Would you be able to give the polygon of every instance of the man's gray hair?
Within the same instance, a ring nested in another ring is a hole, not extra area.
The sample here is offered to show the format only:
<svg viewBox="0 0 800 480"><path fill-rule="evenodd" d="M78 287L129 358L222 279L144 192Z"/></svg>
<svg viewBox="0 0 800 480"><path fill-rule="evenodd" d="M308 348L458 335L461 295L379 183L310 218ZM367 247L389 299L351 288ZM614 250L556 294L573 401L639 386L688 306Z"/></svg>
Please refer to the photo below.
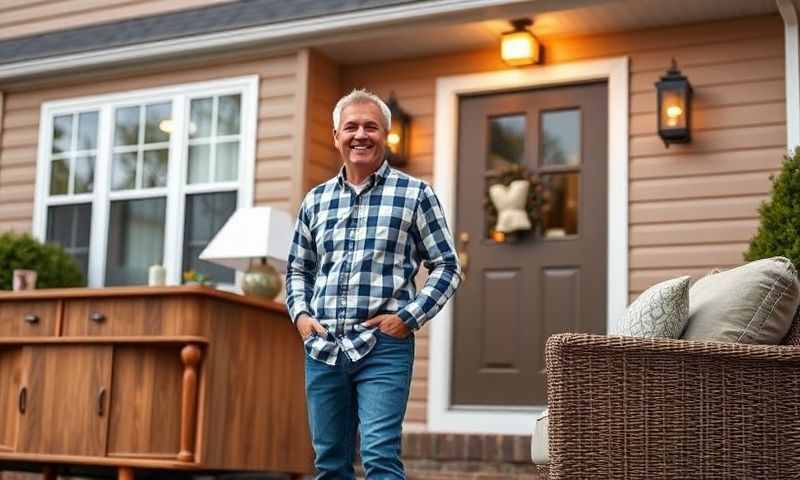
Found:
<svg viewBox="0 0 800 480"><path fill-rule="evenodd" d="M333 111L333 122L334 130L339 130L341 115L344 108L352 104L370 102L376 105L381 112L384 118L384 126L387 132L391 127L391 111L384 101L376 95L364 89L355 89L340 99L337 103Z"/></svg>

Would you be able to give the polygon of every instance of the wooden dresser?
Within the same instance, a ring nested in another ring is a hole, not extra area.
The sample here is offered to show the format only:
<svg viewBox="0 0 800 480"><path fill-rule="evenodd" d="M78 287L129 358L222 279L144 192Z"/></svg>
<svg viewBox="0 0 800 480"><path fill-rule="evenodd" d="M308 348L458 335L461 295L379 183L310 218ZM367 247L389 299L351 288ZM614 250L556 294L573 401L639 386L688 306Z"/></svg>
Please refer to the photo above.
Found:
<svg viewBox="0 0 800 480"><path fill-rule="evenodd" d="M199 286L45 290L0 293L0 463L42 468L47 479L73 466L116 467L119 479L133 479L137 468L152 471L257 471L284 472L296 477L313 471L303 384L303 345L282 304L245 297Z"/></svg>

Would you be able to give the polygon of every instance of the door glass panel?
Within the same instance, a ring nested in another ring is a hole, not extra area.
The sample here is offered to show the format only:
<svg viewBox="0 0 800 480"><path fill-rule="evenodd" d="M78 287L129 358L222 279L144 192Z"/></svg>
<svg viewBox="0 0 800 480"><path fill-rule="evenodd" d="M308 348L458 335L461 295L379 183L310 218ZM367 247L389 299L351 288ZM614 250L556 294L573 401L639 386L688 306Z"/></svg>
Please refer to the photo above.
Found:
<svg viewBox="0 0 800 480"><path fill-rule="evenodd" d="M72 128L72 114L54 117L53 130L52 153L57 154L71 150Z"/></svg>
<svg viewBox="0 0 800 480"><path fill-rule="evenodd" d="M111 202L108 232L108 246L105 282L106 286L147 284L149 266L163 263L163 258L166 200L163 196L158 198L142 199Z"/></svg>
<svg viewBox="0 0 800 480"><path fill-rule="evenodd" d="M541 161L543 166L572 166L580 164L581 140L581 112L577 109L544 112L541 115Z"/></svg>
<svg viewBox="0 0 800 480"><path fill-rule="evenodd" d="M579 178L579 173L567 173L565 174L555 174L541 175L541 180L545 191L549 193L549 198L545 203L543 210L543 225L545 238L558 238L578 233Z"/></svg>
<svg viewBox="0 0 800 480"><path fill-rule="evenodd" d="M236 209L237 192L225 192L187 195L183 253L183 271L193 270L207 275L212 282L234 284L235 270L199 260L199 255Z"/></svg>
<svg viewBox="0 0 800 480"><path fill-rule="evenodd" d="M502 169L511 165L523 163L523 157L525 142L526 118L524 114L516 114L512 115L499 116L490 118L489 123L489 150L487 162L487 169L494 170Z"/></svg>
<svg viewBox="0 0 800 480"><path fill-rule="evenodd" d="M47 213L47 222L46 243L58 243L75 259L80 267L85 282L88 272L91 224L91 203L56 206L49 207Z"/></svg>
<svg viewBox="0 0 800 480"><path fill-rule="evenodd" d="M51 164L50 195L64 195L68 193L69 169L69 160L54 160Z"/></svg>
<svg viewBox="0 0 800 480"><path fill-rule="evenodd" d="M138 145L139 123L139 106L130 107L117 109L115 115L115 137L114 146Z"/></svg>
<svg viewBox="0 0 800 480"><path fill-rule="evenodd" d="M75 158L75 164L74 193L90 193L93 191L95 156L80 156Z"/></svg>

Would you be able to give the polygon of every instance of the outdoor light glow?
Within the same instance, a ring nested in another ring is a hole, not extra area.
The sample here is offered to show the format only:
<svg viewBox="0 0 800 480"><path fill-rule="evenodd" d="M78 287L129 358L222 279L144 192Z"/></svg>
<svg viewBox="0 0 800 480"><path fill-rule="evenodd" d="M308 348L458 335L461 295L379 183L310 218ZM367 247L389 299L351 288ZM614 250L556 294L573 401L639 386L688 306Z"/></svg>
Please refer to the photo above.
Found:
<svg viewBox="0 0 800 480"><path fill-rule="evenodd" d="M387 138L387 142L391 145L397 145L400 141L400 135L394 132L389 133L389 134Z"/></svg>
<svg viewBox="0 0 800 480"><path fill-rule="evenodd" d="M539 46L534 36L528 30L508 33L503 35L501 43L501 56L504 61L510 65L516 66L537 63L539 59Z"/></svg>
<svg viewBox="0 0 800 480"><path fill-rule="evenodd" d="M666 112L667 116L673 119L675 119L680 116L683 112L683 110L680 106L676 105L672 105L667 108Z"/></svg>
<svg viewBox="0 0 800 480"><path fill-rule="evenodd" d="M173 132L174 128L174 123L172 119L166 119L161 121L159 125L159 129L164 132L170 134Z"/></svg>

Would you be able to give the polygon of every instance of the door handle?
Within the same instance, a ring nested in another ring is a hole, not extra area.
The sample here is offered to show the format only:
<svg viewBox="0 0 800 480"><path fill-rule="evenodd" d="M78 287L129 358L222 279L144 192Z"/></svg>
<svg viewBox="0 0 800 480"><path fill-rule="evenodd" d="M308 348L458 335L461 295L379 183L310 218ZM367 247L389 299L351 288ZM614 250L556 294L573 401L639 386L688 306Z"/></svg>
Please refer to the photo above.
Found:
<svg viewBox="0 0 800 480"><path fill-rule="evenodd" d="M105 404L106 390L104 387L101 387L98 393L97 400L97 413L101 418L104 414L105 408L104 409Z"/></svg>
<svg viewBox="0 0 800 480"><path fill-rule="evenodd" d="M18 396L18 409L21 414L25 414L27 405L27 387L24 386L20 388Z"/></svg>
<svg viewBox="0 0 800 480"><path fill-rule="evenodd" d="M469 255L467 252L467 247L470 239L468 232L460 232L459 238L458 257L462 272L466 279L466 275L469 265Z"/></svg>

